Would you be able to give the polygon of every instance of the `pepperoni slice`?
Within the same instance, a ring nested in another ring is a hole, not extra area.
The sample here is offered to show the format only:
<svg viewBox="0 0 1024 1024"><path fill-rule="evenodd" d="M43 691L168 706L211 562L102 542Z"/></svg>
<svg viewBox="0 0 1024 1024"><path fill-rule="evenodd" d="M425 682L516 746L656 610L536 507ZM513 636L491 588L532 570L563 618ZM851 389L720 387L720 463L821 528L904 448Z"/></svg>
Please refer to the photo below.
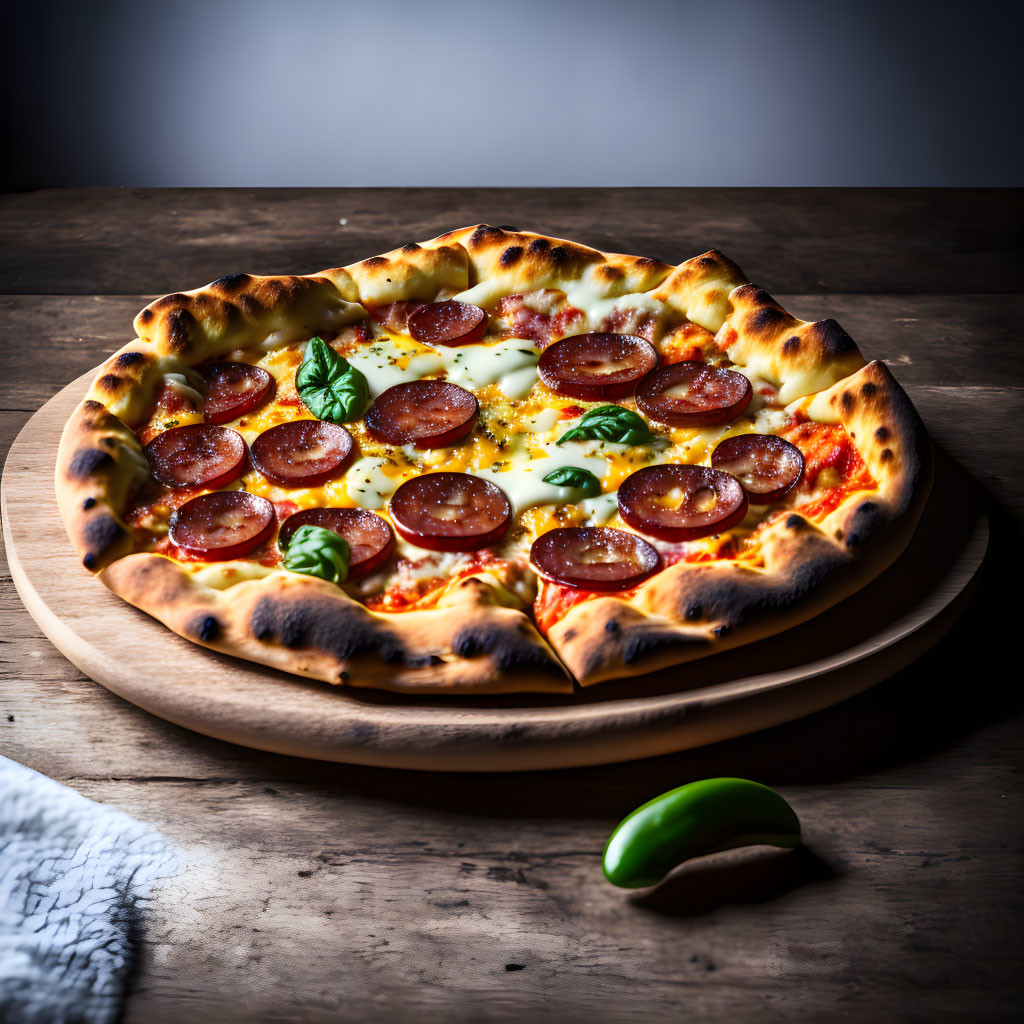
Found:
<svg viewBox="0 0 1024 1024"><path fill-rule="evenodd" d="M531 562L541 575L555 582L572 588L599 591L621 590L635 586L659 569L660 558L656 549L646 541L632 533L607 527L584 527L580 528L556 528L544 534L532 544L530 556Z"/></svg>
<svg viewBox="0 0 1024 1024"><path fill-rule="evenodd" d="M256 408L264 402L270 394L274 383L273 377L264 369L248 364L236 362L222 362L211 365L203 371L208 390L204 406L204 414L207 423L218 425L228 422Z"/></svg>
<svg viewBox="0 0 1024 1024"><path fill-rule="evenodd" d="M424 305L409 316L408 329L413 338L426 344L452 346L471 344L481 340L487 328L487 313L475 305L452 300Z"/></svg>
<svg viewBox="0 0 1024 1024"><path fill-rule="evenodd" d="M252 458L257 469L268 479L283 486L294 487L311 487L320 485L338 474L345 465L353 450L354 442L348 431L338 425L318 420L296 420L275 426L261 434L252 444Z"/></svg>
<svg viewBox="0 0 1024 1024"><path fill-rule="evenodd" d="M721 532L738 523L746 513L748 502L745 491L738 480L727 473L701 466L682 464L648 466L631 474L620 486L618 492L619 512L625 522L642 533L667 541L686 541Z"/></svg>
<svg viewBox="0 0 1024 1024"><path fill-rule="evenodd" d="M266 499L244 491L221 491L204 494L190 500L173 513L169 525L169 538L173 544L186 553L211 561L220 561L241 557L265 543L272 535L275 522L274 506Z"/></svg>
<svg viewBox="0 0 1024 1024"><path fill-rule="evenodd" d="M442 551L470 551L489 545L500 538L512 523L512 507L506 494L493 483L468 474L453 472L437 472L414 478L401 485L391 499L390 510L398 532L407 540L420 547Z"/></svg>
<svg viewBox="0 0 1024 1024"><path fill-rule="evenodd" d="M350 552L349 580L365 576L388 560L394 545L394 538L390 525L380 516L364 509L330 507L317 507L298 511L287 518L280 526L278 544L284 548L294 532L301 526L315 526L330 530L342 537L348 544Z"/></svg>
<svg viewBox="0 0 1024 1024"><path fill-rule="evenodd" d="M632 393L637 383L657 366L657 354L652 345L642 338L633 335L609 333L589 333L564 338L547 347L539 359L538 374L543 383L558 394L588 400L603 400L623 397Z"/></svg>
<svg viewBox="0 0 1024 1024"><path fill-rule="evenodd" d="M383 443L397 445L412 444L421 449L439 448L454 444L470 432L478 419L479 404L474 395L461 387L444 381L426 380L399 384L387 389L376 400L365 416L365 424L369 433Z"/></svg>
<svg viewBox="0 0 1024 1024"><path fill-rule="evenodd" d="M150 464L153 475L158 482L172 488L205 487L213 489L226 485L238 477L245 469L247 458L247 446L241 434L225 427L202 423L172 428L160 434L146 445L143 450Z"/></svg>
<svg viewBox="0 0 1024 1024"><path fill-rule="evenodd" d="M738 479L753 502L757 504L770 504L780 499L801 480L804 470L804 458L799 448L783 438L773 435L745 434L728 437L713 450L711 461L713 468L730 474Z"/></svg>
<svg viewBox="0 0 1024 1024"><path fill-rule="evenodd" d="M639 385L636 391L636 403L638 408L654 421L672 426L685 427L713 426L728 422L745 411L750 403L753 392L749 381L743 374L698 361L688 361L669 365L657 370Z"/></svg>

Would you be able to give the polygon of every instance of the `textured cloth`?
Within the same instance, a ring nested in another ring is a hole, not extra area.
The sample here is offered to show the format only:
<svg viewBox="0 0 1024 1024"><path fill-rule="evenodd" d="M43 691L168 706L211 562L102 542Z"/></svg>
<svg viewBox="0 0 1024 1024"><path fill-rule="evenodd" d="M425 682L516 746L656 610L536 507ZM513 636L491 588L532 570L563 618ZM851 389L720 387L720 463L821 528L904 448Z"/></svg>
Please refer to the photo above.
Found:
<svg viewBox="0 0 1024 1024"><path fill-rule="evenodd" d="M169 842L156 831L121 812L89 800L46 777L0 757L0 1020L7 1024L103 1024L117 1020L132 967L146 895L156 881L174 874L177 859Z"/></svg>

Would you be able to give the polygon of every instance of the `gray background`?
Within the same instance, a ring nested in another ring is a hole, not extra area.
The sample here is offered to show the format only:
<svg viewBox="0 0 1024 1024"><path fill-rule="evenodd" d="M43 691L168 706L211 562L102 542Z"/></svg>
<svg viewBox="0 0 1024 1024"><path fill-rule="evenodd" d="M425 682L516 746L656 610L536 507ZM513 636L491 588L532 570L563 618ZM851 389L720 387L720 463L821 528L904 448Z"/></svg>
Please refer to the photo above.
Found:
<svg viewBox="0 0 1024 1024"><path fill-rule="evenodd" d="M1021 4L876 2L596 0L590 3L537 0L354 3L343 0L123 0L66 2L9 3L3 36L6 157L2 183L9 187L83 184L194 185L1017 185L1021 179L1020 70Z"/></svg>

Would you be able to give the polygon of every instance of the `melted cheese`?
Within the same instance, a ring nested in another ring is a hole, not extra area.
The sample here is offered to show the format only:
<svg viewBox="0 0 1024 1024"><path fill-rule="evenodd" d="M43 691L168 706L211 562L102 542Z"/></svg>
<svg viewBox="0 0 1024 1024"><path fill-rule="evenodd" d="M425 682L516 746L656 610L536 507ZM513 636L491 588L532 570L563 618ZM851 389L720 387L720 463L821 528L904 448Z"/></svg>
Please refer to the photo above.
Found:
<svg viewBox="0 0 1024 1024"><path fill-rule="evenodd" d="M444 360L437 352L410 339L399 341L394 338L378 338L371 344L350 353L346 356L348 362L363 373L366 378L371 397L376 397L389 388L398 384L417 380L434 375L444 369Z"/></svg>
<svg viewBox="0 0 1024 1024"><path fill-rule="evenodd" d="M532 389L537 380L537 366L539 354L531 342L519 339L506 339L493 344L460 346L443 349L439 353L444 365L446 380L469 390L478 390L495 383L506 399L523 399Z"/></svg>

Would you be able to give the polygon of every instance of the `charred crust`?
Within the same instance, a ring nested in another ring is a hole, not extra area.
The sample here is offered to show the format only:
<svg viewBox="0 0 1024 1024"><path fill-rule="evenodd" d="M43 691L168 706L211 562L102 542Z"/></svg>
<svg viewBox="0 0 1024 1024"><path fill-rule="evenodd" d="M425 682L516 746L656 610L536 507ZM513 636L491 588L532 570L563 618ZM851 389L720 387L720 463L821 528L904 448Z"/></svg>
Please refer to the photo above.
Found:
<svg viewBox="0 0 1024 1024"><path fill-rule="evenodd" d="M276 642L289 649L314 649L330 654L342 663L359 655L374 653L390 663L405 661L406 653L398 639L361 608L340 606L340 602L276 595L260 598L250 615L249 630L261 642Z"/></svg>
<svg viewBox="0 0 1024 1024"><path fill-rule="evenodd" d="M528 252L534 254L539 254L547 251L549 247L549 242L543 238L535 238L530 244L528 248Z"/></svg>
<svg viewBox="0 0 1024 1024"><path fill-rule="evenodd" d="M674 648L688 647L703 641L696 638L674 633L646 631L633 634L622 649L622 659L625 664L631 665L654 654L659 654Z"/></svg>
<svg viewBox="0 0 1024 1024"><path fill-rule="evenodd" d="M556 266L560 266L568 262L570 257L569 250L564 246L554 246L549 253L549 257L552 263Z"/></svg>
<svg viewBox="0 0 1024 1024"><path fill-rule="evenodd" d="M75 480L85 480L97 474L109 471L115 466L115 461L110 454L98 449L80 449L75 453L68 467L68 476Z"/></svg>
<svg viewBox="0 0 1024 1024"><path fill-rule="evenodd" d="M105 409L105 406L100 402L90 399L84 401L82 406L83 410L90 412L99 412Z"/></svg>
<svg viewBox="0 0 1024 1024"><path fill-rule="evenodd" d="M518 634L514 629L502 628L493 623L463 627L456 635L452 644L452 652L460 658L471 658L486 654L499 672L510 672L532 670L561 674L561 669L535 639Z"/></svg>
<svg viewBox="0 0 1024 1024"><path fill-rule="evenodd" d="M81 505L82 511L87 511L94 507L98 503L94 497L87 497L82 501Z"/></svg>
<svg viewBox="0 0 1024 1024"><path fill-rule="evenodd" d="M856 351L856 346L852 339L834 319L826 319L812 324L810 331L812 335L818 342L824 355L835 358L845 356Z"/></svg>
<svg viewBox="0 0 1024 1024"><path fill-rule="evenodd" d="M880 442L885 442L891 435L889 428L883 425L878 427L875 431L874 436Z"/></svg>
<svg viewBox="0 0 1024 1024"><path fill-rule="evenodd" d="M97 387L109 393L116 393L120 388L124 379L114 374L105 374L96 381Z"/></svg>
<svg viewBox="0 0 1024 1024"><path fill-rule="evenodd" d="M97 558L93 553L89 552L84 555L82 561L83 566L88 570L93 571L97 566L98 562Z"/></svg>
<svg viewBox="0 0 1024 1024"><path fill-rule="evenodd" d="M577 634L574 629L571 628L565 631L564 638L566 641L570 641L574 639Z"/></svg>
<svg viewBox="0 0 1024 1024"><path fill-rule="evenodd" d="M254 319L259 315L263 308L260 302L252 295L246 293L238 296L236 300L238 308L243 316L251 320Z"/></svg>
<svg viewBox="0 0 1024 1024"><path fill-rule="evenodd" d="M239 291L248 286L252 279L250 275L246 273L238 273L224 276L212 282L211 287L215 287L230 294Z"/></svg>
<svg viewBox="0 0 1024 1024"><path fill-rule="evenodd" d="M186 352L189 346L191 329L196 322L190 311L183 308L176 308L169 313L166 318L166 330L168 347L172 352L180 354Z"/></svg>
<svg viewBox="0 0 1024 1024"><path fill-rule="evenodd" d="M793 335L786 339L783 345L783 351L789 354L794 354L800 349L800 339L798 335Z"/></svg>
<svg viewBox="0 0 1024 1024"><path fill-rule="evenodd" d="M506 224L498 226L500 230L507 232L512 232L514 233L519 231L518 227L511 225Z"/></svg>
<svg viewBox="0 0 1024 1024"><path fill-rule="evenodd" d="M502 267L510 267L520 260L523 254L523 248L517 245L513 245L506 248L502 253L498 261Z"/></svg>
<svg viewBox="0 0 1024 1024"><path fill-rule="evenodd" d="M220 634L222 626L219 620L214 615L200 615L195 618L186 629L202 642L209 643L214 642Z"/></svg>
<svg viewBox="0 0 1024 1024"><path fill-rule="evenodd" d="M147 361L147 357L144 353L135 351L122 352L115 360L115 368L119 370L126 370L140 363Z"/></svg>
<svg viewBox="0 0 1024 1024"><path fill-rule="evenodd" d="M857 506L849 520L845 543L848 550L859 546L880 527L884 524L886 518L881 508L874 502L867 500L862 502Z"/></svg>
<svg viewBox="0 0 1024 1024"><path fill-rule="evenodd" d="M505 237L505 233L502 229L488 224L480 224L474 231L467 243L472 246L478 246L492 239Z"/></svg>
<svg viewBox="0 0 1024 1024"><path fill-rule="evenodd" d="M711 633L717 638L722 638L728 635L731 631L731 627L726 624L720 624L712 628Z"/></svg>
<svg viewBox="0 0 1024 1024"><path fill-rule="evenodd" d="M688 621L695 621L701 619L703 616L703 607L699 604L689 604L684 611L684 618Z"/></svg>
<svg viewBox="0 0 1024 1024"><path fill-rule="evenodd" d="M146 325L150 323L154 319L155 315L154 311L148 307L139 312L138 319L141 324Z"/></svg>
<svg viewBox="0 0 1024 1024"><path fill-rule="evenodd" d="M870 381L866 381L861 388L861 395L866 399L871 399L878 393L879 389L877 385Z"/></svg>
<svg viewBox="0 0 1024 1024"><path fill-rule="evenodd" d="M880 461L884 462L888 462L892 460L894 456L894 454L891 448L886 448L881 451L879 455Z"/></svg>
<svg viewBox="0 0 1024 1024"><path fill-rule="evenodd" d="M605 632L613 635L621 632L621 626L617 619L612 618L607 620L604 626ZM566 636L568 636L567 632Z"/></svg>
<svg viewBox="0 0 1024 1024"><path fill-rule="evenodd" d="M102 513L88 520L82 528L81 535L84 546L88 548L90 554L100 558L123 537L123 528L111 514Z"/></svg>
<svg viewBox="0 0 1024 1024"><path fill-rule="evenodd" d="M189 302L189 296L182 293L173 293L162 297L151 304L149 308L153 311L160 312L165 310L172 311Z"/></svg>
<svg viewBox="0 0 1024 1024"><path fill-rule="evenodd" d="M848 413L855 407L855 398L851 391L846 390L841 393L840 403L844 412Z"/></svg>
<svg viewBox="0 0 1024 1024"><path fill-rule="evenodd" d="M748 331L752 333L771 333L781 325L789 322L790 318L782 311L774 306L764 305L757 309L749 315L746 324Z"/></svg>
<svg viewBox="0 0 1024 1024"><path fill-rule="evenodd" d="M371 268L387 266L389 262L387 258L383 256L373 256L362 261L362 266L369 268Z"/></svg>
<svg viewBox="0 0 1024 1024"><path fill-rule="evenodd" d="M412 253L420 251L420 245L415 242L409 242L402 246L401 251L405 253Z"/></svg>
<svg viewBox="0 0 1024 1024"><path fill-rule="evenodd" d="M807 524L803 517L795 513L791 513L787 518L785 522L786 527L792 530L797 530L802 528Z"/></svg>

